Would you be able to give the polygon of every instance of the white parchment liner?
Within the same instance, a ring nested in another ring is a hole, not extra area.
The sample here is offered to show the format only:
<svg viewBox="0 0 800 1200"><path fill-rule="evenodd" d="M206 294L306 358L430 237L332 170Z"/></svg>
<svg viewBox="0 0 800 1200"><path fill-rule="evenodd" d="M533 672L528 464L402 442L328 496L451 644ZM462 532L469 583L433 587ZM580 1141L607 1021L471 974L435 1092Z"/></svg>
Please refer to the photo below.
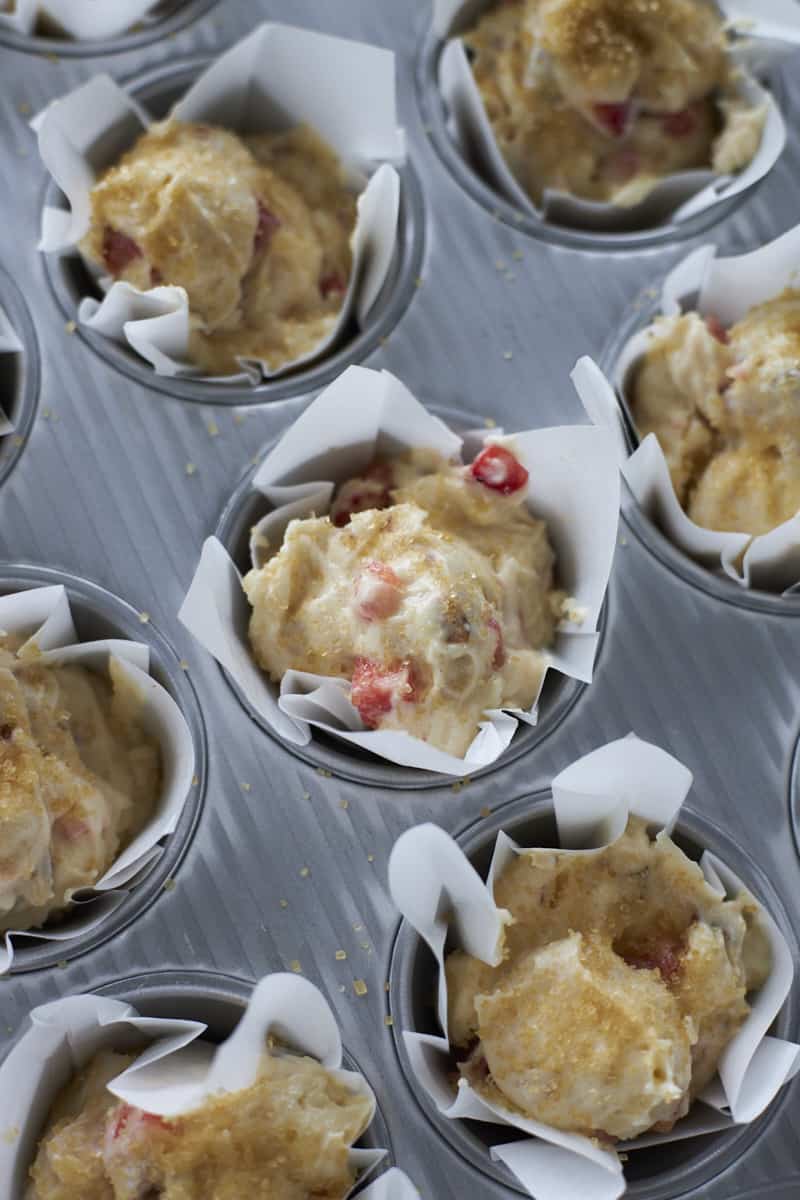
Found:
<svg viewBox="0 0 800 1200"><path fill-rule="evenodd" d="M12 325L4 309L0 306L0 355L11 354L23 354L23 346ZM2 405L4 397L0 396L0 437L13 431L14 426L10 414L3 409Z"/></svg>
<svg viewBox="0 0 800 1200"><path fill-rule="evenodd" d="M217 1093L238 1091L255 1083L260 1060L270 1034L289 1048L319 1060L350 1091L367 1097L372 1105L370 1123L377 1107L371 1088L359 1073L342 1069L342 1044L334 1014L319 990L307 980L285 972L266 976L255 987L234 1033L218 1047L201 1038L207 1027L202 1021L142 1017L133 1006L117 1000L89 994L69 997L36 1007L30 1014L30 1028L8 1055L0 1071L0 1093L4 1098L0 1136L0 1193L8 1200L22 1200L26 1178L50 1109L60 1089L102 1049L129 1052L148 1046L136 1062L107 1085L111 1093L133 1106L170 1119L189 1111ZM395 1168L381 1176L360 1195L371 1200L419 1200L415 1187ZM362 1181L385 1158L386 1150L355 1148L350 1153L350 1164Z"/></svg>
<svg viewBox="0 0 800 1200"><path fill-rule="evenodd" d="M500 963L503 931L510 914L493 903L493 882L522 849L503 832L498 835L488 878L485 884L455 841L438 826L425 823L400 836L389 861L389 887L396 906L429 946L438 963L438 1016L444 1035L438 1037L407 1030L402 1033L413 1071L442 1114L453 1119L468 1118L516 1128L531 1135L530 1139L492 1146L491 1156L504 1162L536 1200L615 1200L626 1191L622 1165L617 1154L582 1136L568 1134L486 1101L462 1078L454 1096L447 1026L447 988L443 966L448 935L448 951L456 946L492 965ZM561 853L602 849L622 835L630 812L644 817L654 828L672 831L693 779L688 769L664 751L631 735L591 752L560 773L551 783ZM765 985L751 1000L751 1013L723 1053L715 1080L671 1133L647 1135L619 1146L626 1152L751 1122L769 1105L782 1085L800 1069L800 1046L766 1035L792 987L793 973L791 950L771 916L761 907L758 919L772 946L773 968ZM707 881L721 896L736 896L745 886L725 864L706 850L700 862Z"/></svg>
<svg viewBox="0 0 800 1200"><path fill-rule="evenodd" d="M185 289L167 285L141 291L126 283L101 276L97 281L106 293L102 302L86 296L77 311L81 323L116 341L128 344L161 375L212 378L235 384L276 377L326 353L352 318L363 325L386 280L395 252L401 180L391 164L405 161L405 139L396 117L394 55L388 50L289 26L264 23L213 62L170 112L178 120L214 123L244 135L287 129L302 122L311 125L337 152L359 197L357 222L351 238L353 261L347 292L333 331L310 352L272 371L260 360L240 358L241 374L208 377L188 360L190 315ZM116 162L151 122L141 107L107 75L99 75L50 105L33 121L43 162L66 197L67 208L44 208L39 249L46 252L75 253L76 244L90 228L90 193L99 172Z"/></svg>
<svg viewBox="0 0 800 1200"><path fill-rule="evenodd" d="M154 866L163 851L158 842L174 831L193 782L194 753L191 735L182 713L170 694L149 675L149 648L141 643L120 639L78 643L67 593L63 586L48 586L0 596L0 631L29 637L25 644L35 643L41 651L40 663L77 664L107 676L110 661L114 659L143 698L141 718L146 731L158 739L162 757L162 790L150 819L93 887L75 892L75 905L55 924L34 930L5 932L0 950L0 976L11 968L15 937L69 943L94 930L120 905L145 872Z"/></svg>
<svg viewBox="0 0 800 1200"><path fill-rule="evenodd" d="M599 231L643 228L663 223L680 223L736 195L745 192L768 173L784 149L787 134L783 118L771 94L759 85L751 71L767 69L800 44L800 8L794 0L718 0L718 5L733 29L742 33L733 43L732 58L743 69L737 91L751 106L767 105L767 116L760 146L752 161L737 174L721 176L708 169L692 169L668 175L638 204L630 207L579 199L573 195L553 190L545 191L542 208L538 208L512 174L496 141L460 36L453 36L444 47L439 64L439 83L449 111L451 131L460 147L504 198L525 214ZM463 0L433 0L433 32L442 39L460 31L456 18L465 6Z"/></svg>
<svg viewBox="0 0 800 1200"><path fill-rule="evenodd" d="M797 587L800 580L800 512L765 534L754 537L745 533L713 531L695 524L680 505L672 484L667 464L655 434L649 434L628 459L623 430L635 424L625 396L634 371L658 331L651 325L636 333L622 349L611 378L627 410L622 414L615 394L598 369L586 370L575 383L594 420L616 432L623 474L641 508L681 550L705 567L720 570L739 585L781 593ZM661 314L670 316L694 309L704 316L714 316L726 326L739 321L751 307L778 296L786 288L800 286L800 225L748 255L718 258L715 245L700 246L671 271L663 283L660 301Z"/></svg>
<svg viewBox="0 0 800 1200"><path fill-rule="evenodd" d="M124 33L140 22L159 4L162 0L16 0L14 11L9 13L0 13L0 27L5 26L19 33L27 35L33 34L39 15L50 17L68 36L77 40L97 40L115 37Z"/></svg>
<svg viewBox="0 0 800 1200"><path fill-rule="evenodd" d="M226 669L251 706L280 736L298 745L308 744L313 726L395 763L462 776L494 761L510 743L519 721L536 724L538 698L530 710L487 710L481 729L463 759L449 754L403 732L365 730L348 697L348 681L294 671L286 672L279 690L255 664L248 641L250 609L237 568L217 538L206 539L198 566L178 618ZM251 483L273 510L257 525L250 552L258 565L258 534L278 545L290 519L328 512L334 487L365 468L377 454L392 455L412 447L430 447L448 458L460 456L464 442L417 401L392 374L351 366L306 409L260 466ZM530 473L529 502L532 512L545 520L556 555L558 581L585 615L581 623L561 622L547 665L589 683L598 641L597 624L613 557L618 519L619 487L614 438L608 431L587 425L534 430L514 434L509 444ZM470 439L476 452L484 439L500 441L497 430Z"/></svg>

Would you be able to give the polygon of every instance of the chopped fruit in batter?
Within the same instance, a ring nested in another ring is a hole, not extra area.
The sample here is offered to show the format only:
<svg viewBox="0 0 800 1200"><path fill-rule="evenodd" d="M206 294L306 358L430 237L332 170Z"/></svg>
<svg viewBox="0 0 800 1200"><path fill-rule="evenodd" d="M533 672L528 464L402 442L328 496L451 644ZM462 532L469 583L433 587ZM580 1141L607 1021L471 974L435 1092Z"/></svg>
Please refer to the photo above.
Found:
<svg viewBox="0 0 800 1200"><path fill-rule="evenodd" d="M513 917L505 929L503 962L495 968L457 949L446 957L449 1037L461 1056L461 1073L489 1100L557 1128L603 1139L630 1139L650 1129L669 1131L714 1076L721 1053L749 1013L747 994L763 985L772 966L766 937L754 920L758 905L747 893L725 901L705 882L702 872L664 832L652 841L644 820L631 816L623 836L603 850L583 852L524 851L502 872L494 887L495 902Z"/></svg>
<svg viewBox="0 0 800 1200"><path fill-rule="evenodd" d="M736 93L736 76L722 19L710 0L500 0L464 35L477 84L500 149L516 179L537 203L547 189L628 207L641 201L664 176L692 168L707 168L726 175L742 169L754 156L760 143L765 119L765 108L748 106Z"/></svg>
<svg viewBox="0 0 800 1200"><path fill-rule="evenodd" d="M47 666L28 650L18 655L19 641L0 634L0 931L33 929L67 908L74 890L93 885L147 820L157 800L161 782L161 756L158 742L145 731L140 720L142 699L113 660L110 664L110 680L79 665Z"/></svg>
<svg viewBox="0 0 800 1200"><path fill-rule="evenodd" d="M329 516L290 521L281 548L261 567L248 573L243 584L253 609L249 634L258 664L277 682L291 669L350 680L350 699L368 729L400 729L454 755L465 754L487 709L531 707L538 693L564 596L553 585L554 558L544 522L531 516L526 504L528 473L507 446L492 442L467 467L448 462L430 450L415 450L393 460L374 462L361 477L345 481L335 494Z"/></svg>
<svg viewBox="0 0 800 1200"><path fill-rule="evenodd" d="M348 1151L369 1123L372 1102L363 1094L351 1092L335 1075L311 1058L266 1052L256 1083L237 1092L221 1093L198 1108L170 1120L141 1111L115 1098L105 1086L135 1060L133 1056L103 1051L63 1089L55 1103L30 1173L26 1200L212 1200L342 1200L356 1182Z"/></svg>
<svg viewBox="0 0 800 1200"><path fill-rule="evenodd" d="M761 535L800 512L800 292L788 290L776 298L754 307L728 330L712 317L704 319L696 312L656 320L653 337L629 388L633 416L641 437L654 432L665 455L678 500L694 523L712 529Z"/></svg>
<svg viewBox="0 0 800 1200"><path fill-rule="evenodd" d="M191 317L190 360L214 375L236 372L239 358L264 360L272 371L314 350L334 330L352 272L350 238L355 226L356 204L334 152L308 127L301 126L280 134L261 134L244 137L211 125L166 120L151 126L119 161L101 175L91 192L91 226L81 245L82 252L106 274L144 290L163 284L183 287L187 293Z"/></svg>

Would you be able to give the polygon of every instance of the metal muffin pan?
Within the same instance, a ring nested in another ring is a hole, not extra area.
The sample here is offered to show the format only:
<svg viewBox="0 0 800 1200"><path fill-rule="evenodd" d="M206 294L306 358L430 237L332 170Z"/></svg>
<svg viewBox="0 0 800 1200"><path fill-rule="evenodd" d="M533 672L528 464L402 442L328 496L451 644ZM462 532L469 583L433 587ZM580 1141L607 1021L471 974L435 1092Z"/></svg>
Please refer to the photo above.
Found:
<svg viewBox="0 0 800 1200"><path fill-rule="evenodd" d="M169 693L181 709L191 732L195 761L194 779L174 833L162 840L163 851L152 867L140 879L129 886L129 896L94 930L65 941L50 942L16 937L11 974L58 966L116 936L158 898L168 880L174 879L201 815L207 771L207 748L204 722L194 687L166 639L152 624L122 600L97 585L56 570L29 565L0 563L0 595L46 586L60 585L66 588L79 642L119 638L145 643L151 651L150 673ZM61 932L69 929L69 914L56 924Z"/></svg>
<svg viewBox="0 0 800 1200"><path fill-rule="evenodd" d="M9 274L0 267L0 304L19 338L22 348L20 353L0 353L0 408L15 426L12 432L0 438L0 487L5 482L22 454L35 421L39 391L39 354L35 328L27 305L21 293Z"/></svg>
<svg viewBox="0 0 800 1200"><path fill-rule="evenodd" d="M490 1145L522 1139L522 1133L481 1122L455 1121L440 1115L411 1070L401 1031L406 1028L437 1036L442 1034L435 1011L437 968L428 946L406 922L401 922L394 945L390 974L390 1000L396 1023L393 1027L395 1047L407 1085L444 1140L478 1170L523 1195L528 1195L504 1164L489 1159ZM626 1164L627 1195L638 1200L666 1200L678 1194L676 1187L698 1189L754 1146L787 1099L782 1094L757 1121L725 1132L683 1140L629 1154ZM480 876L487 876L498 832L503 831L524 847L558 845L558 837L550 792L544 791L508 802L454 835ZM748 854L691 806L702 799L692 793L684 806L672 838L695 861L707 848L732 868L778 923L797 957L798 943L779 894ZM784 1038L796 1038L800 1029L800 999L795 989L776 1020L773 1032Z"/></svg>
<svg viewBox="0 0 800 1200"><path fill-rule="evenodd" d="M132 349L81 325L77 332L106 361L148 389L200 403L224 405L260 404L322 389L352 363L361 361L387 337L414 296L424 250L424 206L422 189L410 161L398 169L401 182L397 248L387 277L363 328L358 328L354 319L334 349L317 362L282 377L253 386L161 376ZM138 72L123 84L152 117L162 119L212 59L206 56ZM76 319L79 301L86 295L101 295L78 253L48 254L44 259L50 285L67 321ZM50 179L45 191L43 205L58 206L64 202L59 187Z"/></svg>
<svg viewBox="0 0 800 1200"><path fill-rule="evenodd" d="M57 567L96 583L148 613L189 665L209 734L208 798L174 884L116 935L66 964L0 979L0 1056L35 1004L134 975L195 970L250 979L297 964L331 999L346 1043L378 1093L396 1159L430 1200L508 1200L518 1194L445 1142L429 1112L411 1096L393 1045L402 1021L385 989L398 919L385 888L387 855L402 830L427 819L457 831L516 797L543 796L556 773L583 753L632 730L674 754L695 773L693 812L747 852L755 890L768 878L794 929L800 928L800 863L788 809L800 817L796 755L800 725L800 677L795 667L800 626L783 601L764 607L689 563L630 512L621 523L595 680L549 735L469 783L425 780L423 787L398 787L342 755L307 762L249 721L216 665L175 619L206 535L215 529L246 465L297 416L321 382L303 381L304 394L252 407L249 393L202 408L159 390L153 374L119 371L64 327L67 316L53 299L36 245L45 179L21 105L34 112L101 69L134 78L166 78L175 63L211 56L269 18L388 46L396 53L400 115L424 203L425 239L413 301L399 310L389 337L366 354L367 366L392 370L430 408L491 417L509 429L572 423L585 419L567 376L580 353L599 354L644 288L653 286L695 243L673 240L643 250L613 249L593 239L583 251L544 241L493 212L443 166L416 80L430 31L428 6L357 0L339 6L308 0L261 0L227 0L204 20L110 63L4 53L0 94L0 173L14 182L4 195L5 237L0 256L32 310L41 351L41 413L17 468L0 491L0 557ZM800 1088L796 1082L735 1149L669 1181L646 1181L693 1200L761 1200L765 1183L778 1189L768 1200L786 1200L800 1189ZM797 222L795 180L800 172L800 131L791 121L788 149L763 185L708 233L725 255L768 241ZM795 63L783 67L784 111L800 113L800 79Z"/></svg>
<svg viewBox="0 0 800 1200"><path fill-rule="evenodd" d="M494 217L533 237L579 249L620 250L635 251L658 246L677 240L687 240L719 224L745 202L750 192L738 195L684 222L675 223L667 219L658 226L598 233L537 217L518 208L501 194L484 176L477 165L468 158L457 143L449 126L449 114L439 83L439 67L441 55L447 40L430 30L420 46L417 67L417 86L426 122L426 130L442 161L463 189ZM452 36L458 36L469 29L494 0L466 0L454 23ZM772 87L779 106L783 107L783 94L779 84Z"/></svg>
<svg viewBox="0 0 800 1200"><path fill-rule="evenodd" d="M88 57L99 57L141 49L154 41L173 36L188 24L206 15L219 0L162 0L153 9L147 20L117 37L93 41L78 40L65 36L59 37L39 34L25 35L5 27L0 27L0 44L4 44L11 49L33 54L66 56L75 58Z"/></svg>
<svg viewBox="0 0 800 1200"><path fill-rule="evenodd" d="M221 673L246 712L257 725L291 752L307 763L353 781L387 788L418 789L442 786L442 778L438 773L400 766L379 758L317 730L313 730L311 740L305 747L284 742L249 702L238 685L224 668L220 666ZM540 700L540 719L534 727L521 722L508 748L498 761L476 771L469 777L473 780L481 779L525 754L557 728L578 701L586 685L555 670L548 673ZM251 483L259 464L251 463L238 483L221 516L214 532L243 575L250 569L249 541L251 528L270 510L267 500ZM458 433L480 428L482 417L464 411L431 407L431 411ZM598 661L602 652L606 608L603 607L599 624ZM258 457L258 462L273 447L267 446Z"/></svg>

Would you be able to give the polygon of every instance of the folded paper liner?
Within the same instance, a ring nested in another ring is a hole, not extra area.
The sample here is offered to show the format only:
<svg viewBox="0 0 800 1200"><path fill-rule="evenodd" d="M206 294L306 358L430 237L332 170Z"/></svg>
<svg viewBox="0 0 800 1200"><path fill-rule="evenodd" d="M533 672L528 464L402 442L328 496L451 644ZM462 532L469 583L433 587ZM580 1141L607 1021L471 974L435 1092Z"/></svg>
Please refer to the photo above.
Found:
<svg viewBox="0 0 800 1200"><path fill-rule="evenodd" d="M35 643L41 652L38 663L81 665L106 676L111 661L116 662L143 699L141 719L147 731L159 740L162 759L162 790L150 819L93 886L75 892L73 909L50 927L6 932L0 945L0 975L8 971L13 963L15 938L70 943L94 930L123 902L141 877L155 865L162 852L160 841L174 831L191 788L194 771L194 753L191 735L182 713L168 692L149 675L149 649L145 644L119 639L78 643L66 590L61 585L37 588L0 596L0 632L28 636L25 646Z"/></svg>
<svg viewBox="0 0 800 1200"><path fill-rule="evenodd" d="M24 35L34 34L38 16L46 16L56 23L68 36L77 40L98 40L120 36L145 19L161 0L16 0L14 11L0 14L0 29L4 26Z"/></svg>
<svg viewBox="0 0 800 1200"><path fill-rule="evenodd" d="M784 149L787 134L783 118L771 94L759 85L751 71L764 71L800 44L800 9L794 0L718 0L718 5L731 27L743 36L733 42L732 57L742 70L737 91L753 108L766 104L767 114L760 146L751 162L735 175L719 176L709 169L691 169L665 176L639 204L629 207L587 200L555 190L545 191L541 210L513 176L496 141L460 36L452 36L442 51L439 67L439 83L449 111L451 130L462 151L503 197L525 214L600 232L640 229L666 223L678 224L749 189L769 172ZM472 20L478 11L461 0L433 0L433 32L442 39L461 32L460 13Z"/></svg>
<svg viewBox="0 0 800 1200"><path fill-rule="evenodd" d="M391 852L388 884L396 906L432 950L438 965L438 1017L443 1037L403 1030L403 1037L412 1070L442 1115L455 1119L472 1119L514 1128L530 1135L530 1139L492 1146L491 1157L503 1161L536 1200L615 1200L626 1191L622 1163L616 1153L583 1136L563 1132L484 1099L462 1078L454 1095L452 1084L452 1061L447 1033L447 991L444 964L446 943L496 966L501 958L501 940L508 913L493 903L493 884L516 854L526 852L502 832L498 836L488 877L485 884L454 840L436 825L423 824L402 835ZM615 841L624 831L630 812L645 818L652 827L671 833L693 779L688 769L664 751L631 735L593 751L561 772L551 783L561 854L599 850ZM670 1134L650 1134L619 1146L625 1153L750 1122L771 1102L782 1085L800 1069L800 1046L766 1034L788 995L794 977L791 950L773 919L762 907L757 918L772 947L773 967L765 986L751 999L751 1013L721 1056L717 1078ZM707 850L699 861L707 882L722 896L736 896L745 886L725 864Z"/></svg>
<svg viewBox="0 0 800 1200"><path fill-rule="evenodd" d="M317 359L333 346L351 320L364 324L386 280L395 255L400 197L400 179L392 164L405 161L405 136L397 124L394 55L388 50L289 26L264 23L218 58L199 77L169 114L179 121L214 123L243 135L287 129L303 122L313 127L336 151L358 196L358 218L351 238L352 270L342 308L331 333L310 352L272 370L261 360L240 358L241 374L206 377L189 360L190 313L187 294L181 286L160 286L143 291L101 275L97 281L106 294L102 301L86 296L77 309L81 323L116 342L127 343L162 376L184 376L255 385ZM99 173L116 162L151 123L145 111L107 75L98 75L43 110L33 121L42 160L66 198L66 208L44 208L39 249L46 252L73 253L90 224L90 192Z"/></svg>
<svg viewBox="0 0 800 1200"><path fill-rule="evenodd" d="M178 618L224 667L253 710L280 736L299 746L309 743L312 726L397 764L463 776L496 760L510 742L519 722L536 724L538 698L530 710L489 710L464 758L455 757L401 731L365 730L348 697L348 681L290 670L278 689L256 665L248 640L250 606L242 589L240 571L217 538L206 539L198 566ZM263 494L266 515L255 528L251 548L254 565L260 565L257 545L264 537L278 545L291 519L327 513L335 486L366 468L376 455L391 456L413 447L433 448L448 459L460 457L463 443L443 422L429 413L393 375L351 366L311 404L264 460L251 481L254 490ZM529 508L545 521L555 553L558 581L585 616L580 624L561 621L553 648L547 651L548 667L589 683L599 637L597 626L615 547L619 500L619 482L613 433L587 425L535 430L515 434L509 444L530 474Z"/></svg>
<svg viewBox="0 0 800 1200"><path fill-rule="evenodd" d="M0 355L11 354L23 354L23 346L12 325L4 309L0 306ZM4 436L13 431L14 425L10 414L5 411L3 407L6 397L0 395L0 436Z"/></svg>
<svg viewBox="0 0 800 1200"><path fill-rule="evenodd" d="M5 1096L0 1144L0 1192L10 1200L23 1200L26 1178L56 1094L102 1049L129 1052L146 1047L136 1062L109 1083L108 1091L130 1105L169 1119L188 1112L220 1092L233 1092L253 1085L270 1034L289 1049L317 1059L352 1092L365 1096L371 1103L370 1123L375 1111L375 1098L364 1077L342 1068L342 1043L334 1015L320 991L308 981L286 972L265 976L255 987L235 1031L218 1047L201 1038L207 1027L202 1021L143 1017L128 1003L90 994L69 997L39 1006L30 1013L30 1027L11 1051L0 1070L0 1091ZM419 1200L419 1194L401 1171L394 1169L379 1177L362 1195L367 1200ZM386 1150L353 1148L348 1157L361 1182L385 1158Z"/></svg>
<svg viewBox="0 0 800 1200"><path fill-rule="evenodd" d="M612 369L613 389L594 365L582 368L575 384L594 421L609 428L616 436L622 472L640 507L679 549L705 567L720 570L741 586L780 593L796 589L800 581L800 512L764 535L753 536L745 533L714 531L695 524L681 507L673 487L664 455L655 434L649 434L629 457L623 430L635 427L626 395L636 367L658 332L651 324L628 339ZM662 315L672 316L694 309L704 316L714 316L725 325L736 323L753 307L779 295L787 288L800 286L800 225L770 243L743 256L718 258L715 245L700 246L669 272L661 288L660 307Z"/></svg>

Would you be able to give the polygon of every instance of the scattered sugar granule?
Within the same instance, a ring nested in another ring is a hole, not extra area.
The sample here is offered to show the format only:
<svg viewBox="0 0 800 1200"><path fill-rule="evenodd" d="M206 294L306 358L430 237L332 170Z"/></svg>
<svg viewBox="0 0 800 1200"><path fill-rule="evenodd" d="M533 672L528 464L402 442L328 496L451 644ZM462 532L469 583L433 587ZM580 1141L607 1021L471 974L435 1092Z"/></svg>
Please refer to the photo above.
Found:
<svg viewBox="0 0 800 1200"><path fill-rule="evenodd" d="M340 806L343 810L347 810L349 807L349 801L346 799L342 799L340 802Z"/></svg>
<svg viewBox="0 0 800 1200"><path fill-rule="evenodd" d="M192 462L188 462L185 467L185 472L187 476L192 476L197 473L197 469L196 464Z"/></svg>
<svg viewBox="0 0 800 1200"><path fill-rule="evenodd" d="M281 909L287 909L289 905L288 906L288 901L284 898L280 898L279 904Z"/></svg>
<svg viewBox="0 0 800 1200"><path fill-rule="evenodd" d="M149 613L145 611L140 611L138 616L140 623L145 624L149 623L151 618Z"/></svg>
<svg viewBox="0 0 800 1200"><path fill-rule="evenodd" d="M209 420L207 423L207 430L210 437L214 438L219 436L219 428L217 424L214 420Z"/></svg>
<svg viewBox="0 0 800 1200"><path fill-rule="evenodd" d="M384 1024L387 1028L393 1026L393 1017L390 1015L386 1015L384 1018Z"/></svg>
<svg viewBox="0 0 800 1200"><path fill-rule="evenodd" d="M303 791L302 796L303 800L309 800L311 797L311 793L307 791Z"/></svg>
<svg viewBox="0 0 800 1200"><path fill-rule="evenodd" d="M335 957L337 961L345 961L347 958L346 950L340 949L335 952Z"/></svg>
<svg viewBox="0 0 800 1200"><path fill-rule="evenodd" d="M486 818L490 816L492 811L490 807L484 806L480 811L480 817Z"/></svg>
<svg viewBox="0 0 800 1200"><path fill-rule="evenodd" d="M506 361L510 361L513 357L513 352L510 350L505 350L503 353L503 357Z"/></svg>
<svg viewBox="0 0 800 1200"><path fill-rule="evenodd" d="M299 870L299 875L303 878L307 878L311 873L309 866L304 866Z"/></svg>
<svg viewBox="0 0 800 1200"><path fill-rule="evenodd" d="M189 664L187 660L181 659L179 662L179 666L181 670L185 671L189 671Z"/></svg>
<svg viewBox="0 0 800 1200"><path fill-rule="evenodd" d="M175 890L176 886L176 882L174 878L169 878L165 880L163 886L163 890L167 892L171 892Z"/></svg>
<svg viewBox="0 0 800 1200"><path fill-rule="evenodd" d="M247 793L251 792L251 783L242 781L240 786L243 791Z"/></svg>
<svg viewBox="0 0 800 1200"><path fill-rule="evenodd" d="M521 261L523 258L523 252L519 249L515 249L512 254L512 258L517 261Z"/></svg>
<svg viewBox="0 0 800 1200"><path fill-rule="evenodd" d="M368 991L367 985L363 979L356 979L353 983L353 988L356 995L360 997L366 995Z"/></svg>
<svg viewBox="0 0 800 1200"><path fill-rule="evenodd" d="M198 775L194 774L192 778L192 786L198 786L199 784L199 779Z"/></svg>
<svg viewBox="0 0 800 1200"><path fill-rule="evenodd" d="M77 329L77 321L71 320L66 323L64 327L67 334L71 335L75 333Z"/></svg>
<svg viewBox="0 0 800 1200"><path fill-rule="evenodd" d="M295 973L302 973L302 968L301 963L297 960L292 960L290 963L290 969Z"/></svg>

